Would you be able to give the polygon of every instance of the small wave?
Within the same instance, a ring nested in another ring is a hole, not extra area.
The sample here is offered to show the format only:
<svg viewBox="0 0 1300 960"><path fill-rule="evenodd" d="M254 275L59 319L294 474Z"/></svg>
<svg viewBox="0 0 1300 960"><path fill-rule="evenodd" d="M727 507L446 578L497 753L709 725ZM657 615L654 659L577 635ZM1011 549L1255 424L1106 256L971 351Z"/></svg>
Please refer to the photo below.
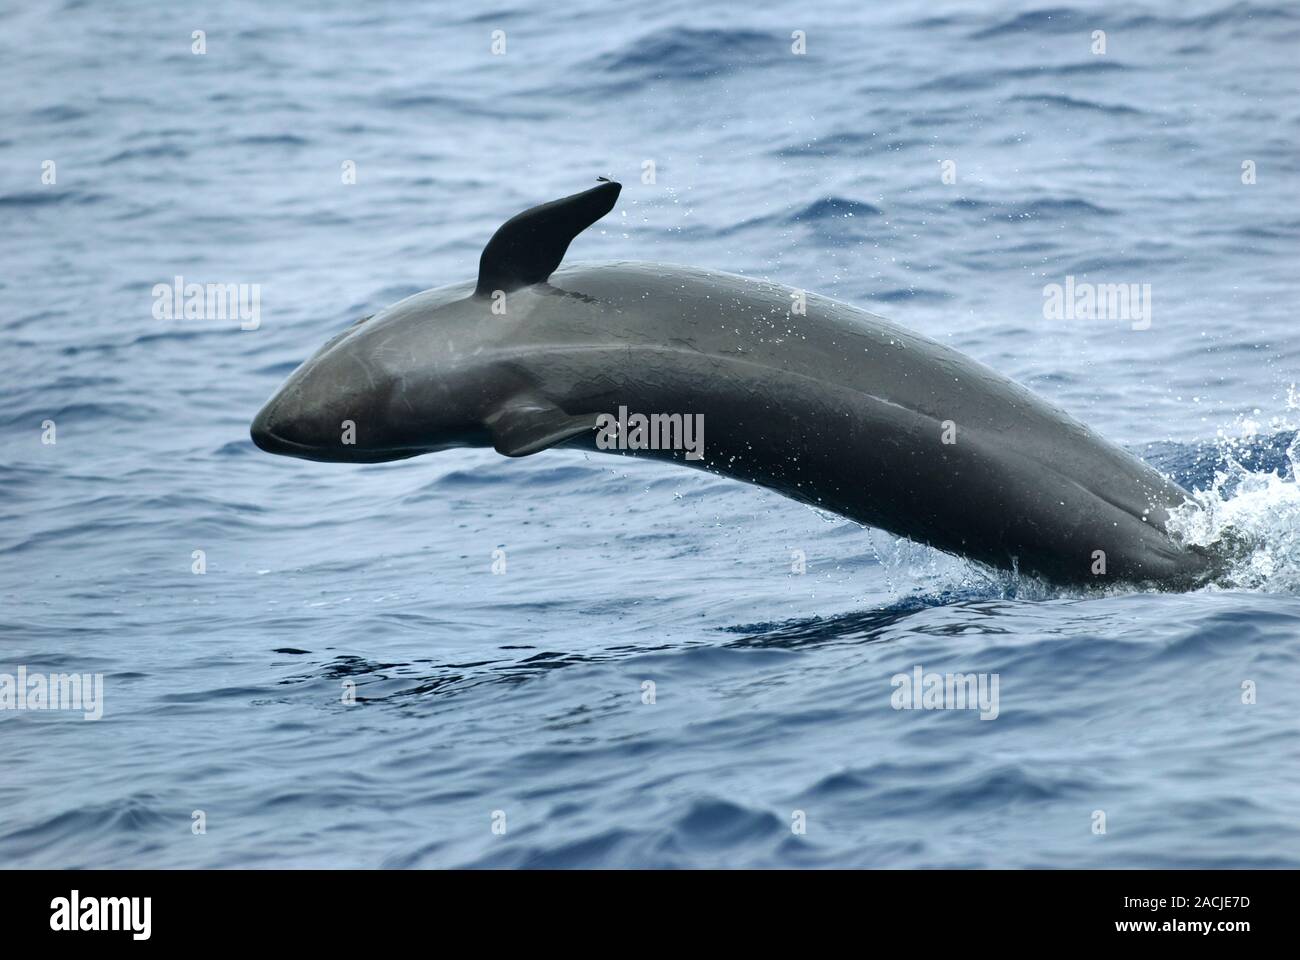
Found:
<svg viewBox="0 0 1300 960"><path fill-rule="evenodd" d="M89 112L81 108L69 105L56 105L50 107L31 110L28 116L30 120L38 122L65 122L85 118Z"/></svg>
<svg viewBox="0 0 1300 960"><path fill-rule="evenodd" d="M1003 213L1004 218L1012 220L1023 219L1050 219L1059 218L1072 219L1079 216L1113 216L1117 211L1077 198L1045 198L1018 205Z"/></svg>
<svg viewBox="0 0 1300 960"><path fill-rule="evenodd" d="M94 204L105 200L107 195L74 190L49 189L41 191L30 191L19 193L0 195L0 207L28 208L61 204L86 205Z"/></svg>
<svg viewBox="0 0 1300 960"><path fill-rule="evenodd" d="M141 334L130 341L129 346L134 346L172 341L183 342L215 336L228 335L232 332L239 333L239 321L235 320L213 322L213 325L197 329L175 329Z"/></svg>
<svg viewBox="0 0 1300 960"><path fill-rule="evenodd" d="M691 848L724 848L775 835L784 827L783 821L770 811L753 809L724 800L706 798L694 801L689 808L674 824L674 831L679 839Z"/></svg>
<svg viewBox="0 0 1300 960"><path fill-rule="evenodd" d="M1253 224L1235 227L1225 230L1220 226L1197 232L1202 235L1211 236L1227 235L1252 240L1294 240L1300 236L1300 224L1292 222L1267 225Z"/></svg>
<svg viewBox="0 0 1300 960"><path fill-rule="evenodd" d="M452 113L467 111L467 104L454 98L433 94L402 94L391 92L379 94L375 99L382 108L401 110L419 110L423 109L446 110Z"/></svg>
<svg viewBox="0 0 1300 960"><path fill-rule="evenodd" d="M538 651L517 659L492 658L453 663L437 664L427 660L407 662L377 662L352 654L338 655L327 663L313 665L303 672L279 680L280 685L295 685L320 681L351 680L355 685L357 702L384 703L395 706L416 705L481 686L516 685L539 679L549 673L571 667L601 663L611 659L610 654L587 656L556 651ZM516 612L545 610L546 604L512 604L507 608Z"/></svg>
<svg viewBox="0 0 1300 960"><path fill-rule="evenodd" d="M11 427L28 427L41 424L46 419L54 420L59 426L59 440L63 439L65 422L74 430L89 424L106 421L143 423L158 417L161 411L156 407L118 402L112 403L76 402L59 405L55 402L45 407L35 406L22 409L6 417L0 417L0 425Z"/></svg>
<svg viewBox="0 0 1300 960"><path fill-rule="evenodd" d="M778 49L776 38L768 34L747 30L706 30L674 28L657 32L637 39L614 52L598 58L595 65L599 70L611 74L638 74L647 79L702 79L732 72L743 67L770 62L772 52Z"/></svg>
<svg viewBox="0 0 1300 960"><path fill-rule="evenodd" d="M989 39L1028 33L1061 33L1069 31L1081 30L1090 26L1095 16L1076 9L1065 7L1057 7L1022 13L988 27L978 30L971 34L971 39Z"/></svg>
<svg viewBox="0 0 1300 960"><path fill-rule="evenodd" d="M1202 30L1224 25L1241 25L1252 21L1293 20L1297 18L1296 13L1284 5L1262 5L1234 3L1205 13L1182 17L1170 14L1139 13L1123 19L1110 21L1106 28L1113 31L1153 29L1170 32ZM1096 13L1070 7L1057 7L1022 13L971 33L971 39L991 39L1017 36L1023 34L1053 34L1077 31L1088 32L1099 27Z"/></svg>
<svg viewBox="0 0 1300 960"><path fill-rule="evenodd" d="M860 216L879 216L883 212L878 208L868 203L837 196L829 196L817 200L787 217L788 223L801 223L834 221Z"/></svg>
<svg viewBox="0 0 1300 960"><path fill-rule="evenodd" d="M882 790L873 801L873 808L879 816L895 816L909 817L924 813L940 816L955 811L968 811L1044 804L1085 793L1089 784L1084 780L1063 775L1055 776L1037 774L1018 764L1009 763L996 767L981 769L971 776L946 783L921 783Z"/></svg>
<svg viewBox="0 0 1300 960"><path fill-rule="evenodd" d="M237 143L250 146L304 146L308 144L308 140L300 136L292 134L267 134L263 135L251 135L239 139Z"/></svg>
<svg viewBox="0 0 1300 960"><path fill-rule="evenodd" d="M938 303L953 300L953 295L947 292L933 289L909 287L877 292L873 293L871 299L892 303L905 302L927 302Z"/></svg>
<svg viewBox="0 0 1300 960"><path fill-rule="evenodd" d="M1284 5L1263 5L1235 3L1200 14L1183 17L1145 13L1131 16L1120 24L1126 29L1154 28L1169 30L1202 30L1224 25L1239 25L1253 21L1262 22L1279 20L1292 21L1298 18L1295 10Z"/></svg>
<svg viewBox="0 0 1300 960"><path fill-rule="evenodd" d="M1093 111L1113 115L1135 115L1144 112L1138 108L1122 104L1106 104L1064 95L1048 94L1025 94L1008 97L1008 102L1020 102L1058 108Z"/></svg>
<svg viewBox="0 0 1300 960"><path fill-rule="evenodd" d="M12 854L24 855L48 849L61 844L85 847L90 837L102 838L118 834L136 834L147 831L161 831L176 821L160 807L155 795L143 793L112 803L88 805L66 810L0 836L0 840Z"/></svg>
<svg viewBox="0 0 1300 960"><path fill-rule="evenodd" d="M244 437L237 440L229 441L223 444L214 451L213 456L221 458L251 456L255 450L250 438Z"/></svg>
<svg viewBox="0 0 1300 960"><path fill-rule="evenodd" d="M1122 72L1130 68L1114 60L1094 58L1083 62L1054 66L1040 66L1009 68L991 68L963 71L934 78L912 88L919 92L969 92L1027 81L1057 78L1072 79L1081 75Z"/></svg>
<svg viewBox="0 0 1300 960"><path fill-rule="evenodd" d="M118 152L104 160L104 165L110 165L142 159L146 160L157 159L184 159L190 156L190 150L175 144L156 144L151 146L126 149Z"/></svg>
<svg viewBox="0 0 1300 960"><path fill-rule="evenodd" d="M1042 198L1023 203L1011 204L994 202L967 197L959 197L943 204L943 208L961 211L972 211L983 216L1012 221L1033 219L1076 218L1082 216L1114 216L1116 211L1079 198L1061 197ZM1131 257L1123 262L1130 265Z"/></svg>

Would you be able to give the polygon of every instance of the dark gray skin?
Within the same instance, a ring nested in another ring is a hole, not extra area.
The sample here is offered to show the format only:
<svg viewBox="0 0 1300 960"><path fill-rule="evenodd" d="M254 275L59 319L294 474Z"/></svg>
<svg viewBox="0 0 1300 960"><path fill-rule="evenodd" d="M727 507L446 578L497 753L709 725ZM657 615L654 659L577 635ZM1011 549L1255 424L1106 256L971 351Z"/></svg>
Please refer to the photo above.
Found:
<svg viewBox="0 0 1300 960"><path fill-rule="evenodd" d="M1133 583L1180 589L1202 583L1212 572L1212 560L1166 535L1167 510L1189 499L1181 488L1024 388L956 351L847 304L808 294L805 315L791 314L796 291L774 283L682 266L629 262L572 265L551 273L558 256L512 275L501 263L481 264L478 290L471 281L420 293L343 332L302 365L256 417L251 435L264 451L324 461L378 463L463 446L493 446L504 455L524 456L558 445L597 450L596 417L617 412L704 414L703 460L688 460L681 450L638 453L706 469L979 562L1065 584ZM612 206L616 183L547 206L597 197ZM558 231L573 238L589 211ZM355 423L355 443L343 443L343 420ZM526 240L545 246L545 221ZM1097 573L1097 550L1105 553L1105 573Z"/></svg>

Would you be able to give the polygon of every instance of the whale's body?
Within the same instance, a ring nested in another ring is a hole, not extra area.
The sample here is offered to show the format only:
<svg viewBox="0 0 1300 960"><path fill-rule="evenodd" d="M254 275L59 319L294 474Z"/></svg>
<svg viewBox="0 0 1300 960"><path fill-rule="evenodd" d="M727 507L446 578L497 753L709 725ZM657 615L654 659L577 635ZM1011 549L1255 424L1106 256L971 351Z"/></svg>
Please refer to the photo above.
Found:
<svg viewBox="0 0 1300 960"><path fill-rule="evenodd" d="M313 459L347 461L391 460L458 446L491 446L516 457L560 445L597 449L599 418L619 413L703 415L702 458L692 461L682 449L639 452L766 487L788 497L979 562L1064 583L1134 582L1183 588L1206 578L1208 558L1175 542L1164 530L1169 510L1188 499L1183 489L1014 382L954 350L853 306L762 280L688 267L637 262L568 265L534 282L504 281L500 289L465 283L420 293L347 330L300 367L254 421L253 437L263 449ZM353 423L352 443L345 442L344 421Z"/></svg>

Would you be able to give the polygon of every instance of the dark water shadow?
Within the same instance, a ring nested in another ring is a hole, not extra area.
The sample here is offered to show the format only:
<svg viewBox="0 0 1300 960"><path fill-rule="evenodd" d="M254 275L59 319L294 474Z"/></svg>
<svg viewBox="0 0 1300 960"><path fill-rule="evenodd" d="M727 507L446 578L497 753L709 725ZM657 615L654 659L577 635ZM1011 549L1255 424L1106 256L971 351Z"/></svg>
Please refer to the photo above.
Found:
<svg viewBox="0 0 1300 960"><path fill-rule="evenodd" d="M848 612L831 616L798 619L776 623L740 625L721 629L728 633L741 633L745 635L724 645L730 648L748 649L802 649L833 643L862 643L883 642L897 635L896 628L920 612L941 607L962 611L961 622L938 627L928 624L923 632L960 634L972 630L971 616L987 619L994 617L1010 598L1004 597L994 598L969 592L946 591L941 593L909 596L879 609ZM980 632L1008 632L1003 628L981 627Z"/></svg>

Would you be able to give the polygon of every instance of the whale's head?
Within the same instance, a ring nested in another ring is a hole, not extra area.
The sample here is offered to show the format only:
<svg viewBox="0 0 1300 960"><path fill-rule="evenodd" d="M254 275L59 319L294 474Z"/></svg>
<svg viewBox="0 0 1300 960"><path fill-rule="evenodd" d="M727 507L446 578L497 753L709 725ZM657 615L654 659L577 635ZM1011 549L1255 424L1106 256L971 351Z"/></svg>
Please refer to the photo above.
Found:
<svg viewBox="0 0 1300 960"><path fill-rule="evenodd" d="M504 315L491 322L506 295L544 283L557 267L574 237L612 209L621 185L603 179L589 190L526 210L507 221L493 235L481 254L477 281L432 290L410 297L334 337L297 369L257 415L250 428L253 441L264 451L320 461L375 462L401 459L453 447L491 445L508 456L524 456L592 429L585 419L569 417L530 392L508 365L492 363L492 331L505 327ZM522 322L517 305L510 315L511 322Z"/></svg>
<svg viewBox="0 0 1300 960"><path fill-rule="evenodd" d="M294 371L254 418L250 430L254 443L266 452L320 461L366 463L390 461L454 447L485 444L481 401L486 399L473 382L475 371L467 359L465 287L429 291L397 304L372 318L365 318L330 340Z"/></svg>

